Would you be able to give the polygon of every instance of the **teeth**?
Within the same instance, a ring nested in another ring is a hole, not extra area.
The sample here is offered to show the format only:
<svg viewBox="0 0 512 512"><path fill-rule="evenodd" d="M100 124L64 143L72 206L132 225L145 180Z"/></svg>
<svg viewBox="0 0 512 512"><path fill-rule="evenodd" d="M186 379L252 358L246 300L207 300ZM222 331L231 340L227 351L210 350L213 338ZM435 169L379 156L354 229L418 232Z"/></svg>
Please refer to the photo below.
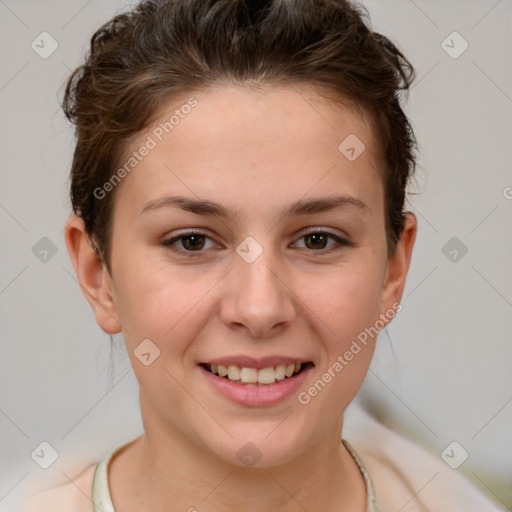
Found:
<svg viewBox="0 0 512 512"><path fill-rule="evenodd" d="M221 377L226 377L232 381L237 381L246 384L271 384L289 377L299 372L301 368L301 363L292 363L287 365L281 364L274 367L268 367L260 369L245 367L240 367L233 365L226 366L220 365L209 365L209 368L212 373Z"/></svg>
<svg viewBox="0 0 512 512"><path fill-rule="evenodd" d="M270 384L274 383L276 378L276 374L274 368L272 367L268 367L259 370L257 375L257 379L258 383L265 384Z"/></svg>
<svg viewBox="0 0 512 512"><path fill-rule="evenodd" d="M240 370L237 366L231 365L229 366L228 367L228 378L231 380L240 380Z"/></svg>
<svg viewBox="0 0 512 512"><path fill-rule="evenodd" d="M278 380L283 380L285 377L285 368L286 368L284 364L282 364L275 367L275 379Z"/></svg>
<svg viewBox="0 0 512 512"><path fill-rule="evenodd" d="M295 366L294 364L288 364L290 365L286 365L285 369L285 373L286 377L290 377L293 375Z"/></svg>
<svg viewBox="0 0 512 512"><path fill-rule="evenodd" d="M258 382L258 370L253 368L247 368L245 367L240 370L240 380L245 383L254 383Z"/></svg>

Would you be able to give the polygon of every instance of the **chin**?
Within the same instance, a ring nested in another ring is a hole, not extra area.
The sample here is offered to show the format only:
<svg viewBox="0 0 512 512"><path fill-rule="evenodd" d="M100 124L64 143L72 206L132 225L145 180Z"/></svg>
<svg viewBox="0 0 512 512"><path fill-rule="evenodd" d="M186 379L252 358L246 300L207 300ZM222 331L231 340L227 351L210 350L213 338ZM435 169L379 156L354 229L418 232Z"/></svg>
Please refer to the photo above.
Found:
<svg viewBox="0 0 512 512"><path fill-rule="evenodd" d="M233 438L225 439L212 450L215 456L227 463L243 468L268 468L282 465L292 460L300 454L301 443L293 441L287 433L283 431L286 435L286 440L281 436L277 436L272 439L272 433L268 437L264 437L268 434L262 434L262 428L254 429L254 436L250 435L246 432L242 435L238 435Z"/></svg>

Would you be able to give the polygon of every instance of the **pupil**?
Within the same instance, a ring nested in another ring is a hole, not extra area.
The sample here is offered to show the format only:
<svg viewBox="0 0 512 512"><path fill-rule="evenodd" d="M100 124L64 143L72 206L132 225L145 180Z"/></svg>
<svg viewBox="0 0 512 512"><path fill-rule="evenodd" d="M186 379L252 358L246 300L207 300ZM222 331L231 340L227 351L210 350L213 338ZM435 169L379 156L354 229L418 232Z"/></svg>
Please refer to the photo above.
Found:
<svg viewBox="0 0 512 512"><path fill-rule="evenodd" d="M324 248L326 240L326 238L324 234L320 233L314 233L307 236L308 240L313 240L313 248Z"/></svg>
<svg viewBox="0 0 512 512"><path fill-rule="evenodd" d="M184 241L183 245L188 249L201 249L204 245L204 240L203 235L189 235L185 237L184 236ZM190 240L192 240L192 244L189 243Z"/></svg>

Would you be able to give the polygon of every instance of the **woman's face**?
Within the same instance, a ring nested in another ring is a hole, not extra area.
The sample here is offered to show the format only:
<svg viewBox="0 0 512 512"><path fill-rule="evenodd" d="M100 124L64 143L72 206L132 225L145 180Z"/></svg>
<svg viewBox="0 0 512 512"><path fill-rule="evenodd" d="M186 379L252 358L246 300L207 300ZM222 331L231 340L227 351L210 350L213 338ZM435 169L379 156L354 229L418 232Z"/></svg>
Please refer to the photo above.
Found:
<svg viewBox="0 0 512 512"><path fill-rule="evenodd" d="M101 285L113 299L96 310L99 324L108 332L114 316L119 321L141 392L141 406L147 435L170 435L232 463L262 466L284 463L340 431L342 413L360 387L371 360L375 340L373 334L393 317L402 292L414 236L400 245L394 258L388 261L384 223L384 195L371 127L359 111L333 104L310 88L270 88L260 92L246 88L226 86L191 95L162 112L159 121L134 141L129 152L138 162L116 187L111 256L112 277L105 273ZM295 362L304 363L302 371L290 378L282 373ZM210 373L210 364L223 366L228 367L228 378ZM245 380L259 379L273 384L240 384L239 367ZM179 116L162 129L177 108Z"/></svg>

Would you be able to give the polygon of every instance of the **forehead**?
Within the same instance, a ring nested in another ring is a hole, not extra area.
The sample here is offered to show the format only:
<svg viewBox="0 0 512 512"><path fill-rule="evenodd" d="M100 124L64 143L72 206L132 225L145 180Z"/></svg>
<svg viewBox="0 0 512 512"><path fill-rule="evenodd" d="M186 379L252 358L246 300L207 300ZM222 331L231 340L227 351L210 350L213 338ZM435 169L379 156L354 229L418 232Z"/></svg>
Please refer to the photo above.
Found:
<svg viewBox="0 0 512 512"><path fill-rule="evenodd" d="M234 86L223 86L175 98L161 108L152 124L131 141L125 159L145 145L151 148L123 182L121 194L129 205L138 206L171 192L214 199L236 208L250 207L256 202L280 202L318 192L324 195L336 187L341 193L364 197L378 209L381 191L381 182L371 124L364 112L348 102L335 102L311 87L266 87L258 89Z"/></svg>

